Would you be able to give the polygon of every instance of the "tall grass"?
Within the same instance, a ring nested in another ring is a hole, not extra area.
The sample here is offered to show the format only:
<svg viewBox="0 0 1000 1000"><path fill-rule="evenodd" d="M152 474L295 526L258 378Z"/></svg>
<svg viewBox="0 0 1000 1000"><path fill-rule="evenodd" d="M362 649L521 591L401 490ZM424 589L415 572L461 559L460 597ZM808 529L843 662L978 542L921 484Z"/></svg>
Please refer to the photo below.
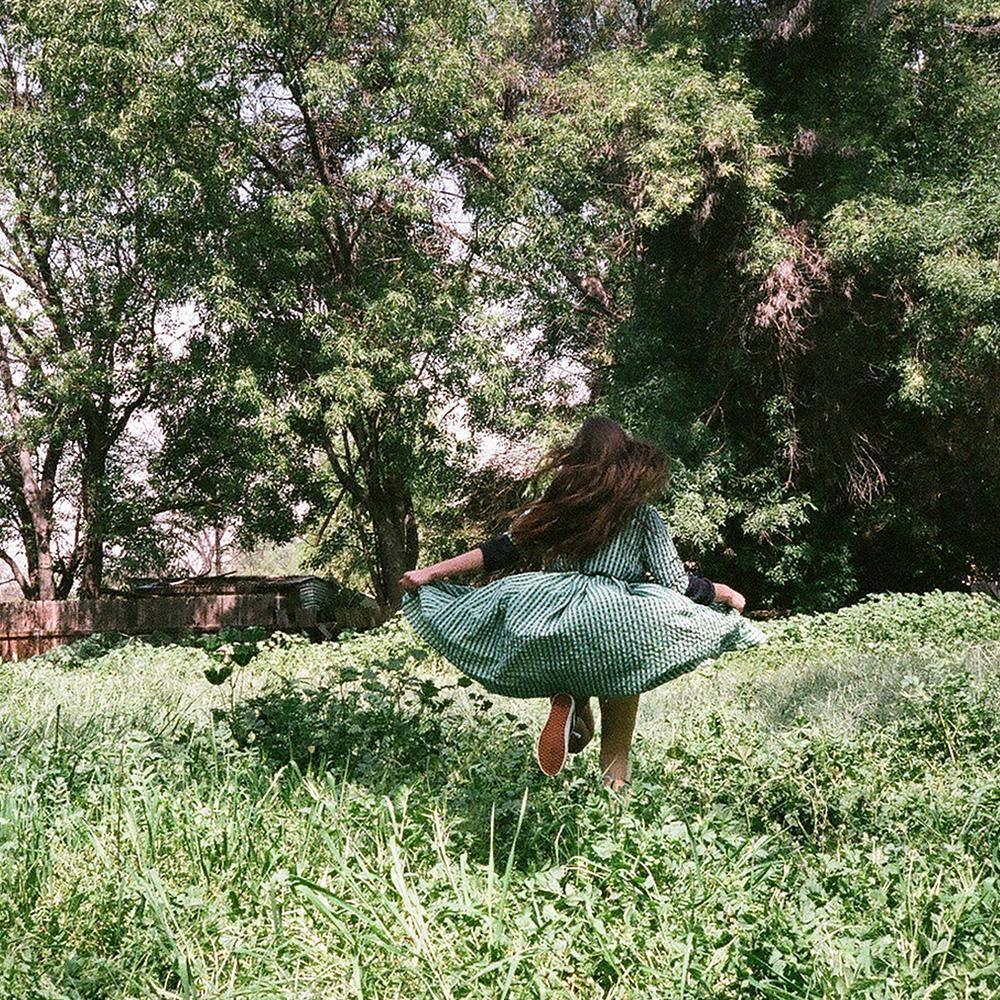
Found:
<svg viewBox="0 0 1000 1000"><path fill-rule="evenodd" d="M218 656L195 645L110 644L0 668L0 998L202 997L379 998L995 997L1000 993L998 877L1000 716L1000 609L956 594L871 602L837 617L802 618L774 626L771 648L721 660L643 699L633 788L623 800L601 790L593 749L578 757L564 778L546 781L533 768L531 740L543 706L495 699L456 685L447 665L425 655L402 625L322 647L275 640L218 686Z"/></svg>

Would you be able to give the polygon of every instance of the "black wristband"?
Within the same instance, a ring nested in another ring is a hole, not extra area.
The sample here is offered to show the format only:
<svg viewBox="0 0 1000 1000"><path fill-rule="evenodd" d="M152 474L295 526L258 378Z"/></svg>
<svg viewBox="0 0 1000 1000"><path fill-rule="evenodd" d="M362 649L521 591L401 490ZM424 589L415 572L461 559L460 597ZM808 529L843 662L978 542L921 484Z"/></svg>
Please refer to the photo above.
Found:
<svg viewBox="0 0 1000 1000"><path fill-rule="evenodd" d="M711 581L705 578L689 574L688 579L688 583L685 595L694 602L700 604L707 605L715 603L716 597L714 585Z"/></svg>
<svg viewBox="0 0 1000 1000"><path fill-rule="evenodd" d="M509 533L505 533L483 542L476 546L483 552L484 572L490 572L511 565L517 561L519 554Z"/></svg>

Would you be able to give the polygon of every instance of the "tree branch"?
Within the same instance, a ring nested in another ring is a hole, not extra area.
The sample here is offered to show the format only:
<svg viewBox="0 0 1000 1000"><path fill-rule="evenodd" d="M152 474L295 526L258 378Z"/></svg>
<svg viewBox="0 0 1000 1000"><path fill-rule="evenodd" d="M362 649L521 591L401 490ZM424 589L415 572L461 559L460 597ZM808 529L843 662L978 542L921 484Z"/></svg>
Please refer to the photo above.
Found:
<svg viewBox="0 0 1000 1000"><path fill-rule="evenodd" d="M279 64L285 82L302 117L309 151L321 183L329 192L334 193L338 187L337 180L330 168L328 153L307 100L298 74L282 59ZM348 284L353 284L353 263L350 237L339 213L334 213L333 219L336 232L336 246L325 228L321 227L327 237L327 243L340 277Z"/></svg>
<svg viewBox="0 0 1000 1000"><path fill-rule="evenodd" d="M352 477L340 462L333 447L333 443L324 431L324 450L334 472L343 489L357 502L365 502L365 490L356 478Z"/></svg>
<svg viewBox="0 0 1000 1000"><path fill-rule="evenodd" d="M6 552L0 549L0 561L3 561L10 569L14 580L22 591L22 595L27 596L31 590L31 584L20 568L15 560Z"/></svg>
<svg viewBox="0 0 1000 1000"><path fill-rule="evenodd" d="M1000 21L979 25L973 25L955 22L945 21L945 27L951 31L984 36L995 35L1000 34Z"/></svg>

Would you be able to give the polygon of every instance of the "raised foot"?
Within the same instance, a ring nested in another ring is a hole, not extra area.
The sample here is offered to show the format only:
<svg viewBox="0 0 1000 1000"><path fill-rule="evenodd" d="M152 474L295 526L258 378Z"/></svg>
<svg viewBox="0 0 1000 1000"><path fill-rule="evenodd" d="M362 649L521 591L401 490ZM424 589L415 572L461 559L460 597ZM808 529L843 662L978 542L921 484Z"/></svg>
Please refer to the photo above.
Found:
<svg viewBox="0 0 1000 1000"><path fill-rule="evenodd" d="M548 717L539 735L536 750L536 758L540 768L547 776L555 776L561 771L565 764L568 752L570 734L574 720L575 702L571 695L562 693L552 697Z"/></svg>

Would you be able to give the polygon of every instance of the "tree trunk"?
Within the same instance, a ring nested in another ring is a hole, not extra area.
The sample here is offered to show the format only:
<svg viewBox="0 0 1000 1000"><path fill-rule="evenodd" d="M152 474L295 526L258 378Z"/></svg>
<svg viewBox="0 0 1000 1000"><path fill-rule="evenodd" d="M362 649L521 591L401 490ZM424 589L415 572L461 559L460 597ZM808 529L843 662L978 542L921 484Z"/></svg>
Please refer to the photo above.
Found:
<svg viewBox="0 0 1000 1000"><path fill-rule="evenodd" d="M103 448L90 446L85 440L81 485L81 517L83 529L82 554L80 565L79 594L81 598L98 598L103 584L104 560L104 501L107 454Z"/></svg>
<svg viewBox="0 0 1000 1000"><path fill-rule="evenodd" d="M419 541L416 522L412 509L412 498L406 486L396 480L369 490L367 506L372 535L371 579L376 598L383 609L395 611L401 606L402 592L399 581L404 572L415 567L419 553Z"/></svg>
<svg viewBox="0 0 1000 1000"><path fill-rule="evenodd" d="M56 596L56 591L51 548L51 524L47 516L39 515L35 520L35 532L37 540L37 599L41 601L55 600Z"/></svg>
<svg viewBox="0 0 1000 1000"><path fill-rule="evenodd" d="M28 524L22 524L20 531L27 569L24 579L19 581L25 599L43 601L57 599L52 549L52 534L50 512L41 498L35 498L31 505Z"/></svg>
<svg viewBox="0 0 1000 1000"><path fill-rule="evenodd" d="M22 430L22 418L18 389L14 381L6 342L0 337L0 384L8 416L14 431L13 439L8 446L15 452L14 478L19 500L23 538L28 562L32 593L24 596L40 600L54 600L56 594L51 546L52 542L52 513L55 471L62 451L51 445L42 467L42 478L36 475L33 453ZM23 530L30 524L30 531Z"/></svg>
<svg viewBox="0 0 1000 1000"><path fill-rule="evenodd" d="M367 563L374 597L385 611L395 611L402 604L402 591L399 581L404 572L415 567L419 553L419 540L411 493L404 476L395 470L400 465L387 457L379 427L381 414L377 413L357 417L342 429L338 448L327 429L320 425L316 430L339 482L351 504L357 533Z"/></svg>

